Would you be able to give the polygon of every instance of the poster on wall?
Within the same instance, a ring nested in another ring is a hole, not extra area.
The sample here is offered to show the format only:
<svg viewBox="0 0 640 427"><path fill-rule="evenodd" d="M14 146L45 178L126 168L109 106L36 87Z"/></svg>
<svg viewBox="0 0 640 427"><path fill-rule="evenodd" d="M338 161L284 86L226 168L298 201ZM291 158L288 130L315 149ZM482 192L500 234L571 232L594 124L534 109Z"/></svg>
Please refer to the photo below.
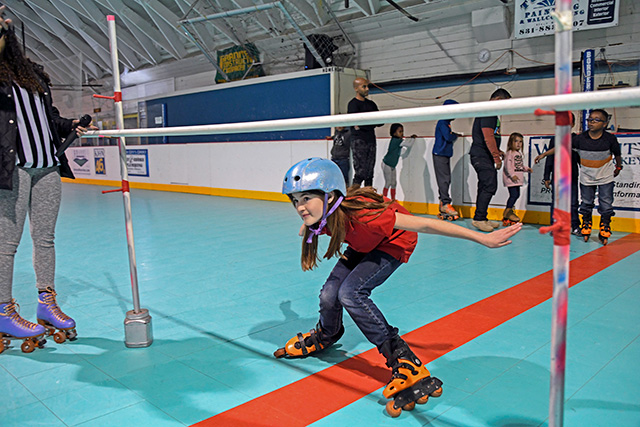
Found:
<svg viewBox="0 0 640 427"><path fill-rule="evenodd" d="M623 210L640 211L640 135L621 135L617 135L621 150L621 156L623 164L623 169L615 180L614 195L614 208ZM528 203L532 205L550 205L552 200L551 190L545 187L543 178L544 168L544 160L534 166L534 158L548 149L550 136L535 136L529 138L529 149L528 162L533 171L530 176L528 192L529 199Z"/></svg>
<svg viewBox="0 0 640 427"><path fill-rule="evenodd" d="M104 148L94 148L94 169L96 175L106 175L106 152Z"/></svg>
<svg viewBox="0 0 640 427"><path fill-rule="evenodd" d="M89 159L90 154L88 149L74 149L73 153L69 163L73 172L74 176L85 175L91 175L91 163Z"/></svg>
<svg viewBox="0 0 640 427"><path fill-rule="evenodd" d="M555 34L555 25L552 13L556 9L556 0L516 0L514 15L514 34L516 39ZM615 26L618 24L620 0L573 0L572 4L573 24L573 30L585 30Z"/></svg>
<svg viewBox="0 0 640 427"><path fill-rule="evenodd" d="M260 54L256 46L252 43L247 43L242 46L234 46L230 48L217 51L218 66L228 77L229 81L240 80L247 78L266 76L260 62ZM223 83L228 81L218 72L215 79L217 83Z"/></svg>
<svg viewBox="0 0 640 427"><path fill-rule="evenodd" d="M132 176L140 176L149 177L148 158L148 149L126 149L127 166L128 174Z"/></svg>

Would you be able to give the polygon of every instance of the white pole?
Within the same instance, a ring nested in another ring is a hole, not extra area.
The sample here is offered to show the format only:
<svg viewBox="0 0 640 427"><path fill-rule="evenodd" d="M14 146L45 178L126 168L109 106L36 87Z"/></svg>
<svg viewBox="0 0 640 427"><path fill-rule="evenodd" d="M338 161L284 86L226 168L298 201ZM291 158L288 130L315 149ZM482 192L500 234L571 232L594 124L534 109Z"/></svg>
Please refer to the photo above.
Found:
<svg viewBox="0 0 640 427"><path fill-rule="evenodd" d="M134 309L128 312L125 319L125 346L130 347L148 347L153 341L151 330L151 317L146 309L140 308L136 261L134 242L128 174L125 138L121 136L118 141L120 160L120 167L122 179L122 188L114 191L121 191L123 196L127 244L128 248L131 284ZM113 15L107 15L114 85L114 98L116 126L119 130L124 130L124 124L117 45L115 18Z"/></svg>
<svg viewBox="0 0 640 427"><path fill-rule="evenodd" d="M246 133L253 132L294 130L397 122L401 123L456 118L470 118L478 116L496 115L532 114L539 109L562 111L578 110L585 108L597 108L640 106L640 88L620 89L585 93L554 95L478 102L452 105L445 105L352 114L347 114L237 123L140 129L93 131L88 132L82 137L115 137L128 136L132 137L151 136L179 136Z"/></svg>

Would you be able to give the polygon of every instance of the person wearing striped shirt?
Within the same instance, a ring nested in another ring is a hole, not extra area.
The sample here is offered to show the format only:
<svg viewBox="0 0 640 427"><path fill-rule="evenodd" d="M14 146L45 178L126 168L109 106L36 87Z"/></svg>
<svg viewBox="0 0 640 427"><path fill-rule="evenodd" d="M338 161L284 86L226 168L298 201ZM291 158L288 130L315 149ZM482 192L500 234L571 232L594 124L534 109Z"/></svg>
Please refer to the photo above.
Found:
<svg viewBox="0 0 640 427"><path fill-rule="evenodd" d="M49 77L42 67L23 55L20 43L14 33L9 20L2 17L4 6L0 6L0 334L10 339L17 338L31 340L36 345L46 331L53 333L58 328L63 335L54 336L57 343L75 337L75 321L60 310L55 300L55 262L54 233L61 200L61 176L74 178L65 156L57 158L54 154L61 143L61 135L66 136L73 132L78 120L62 118L52 103ZM33 259L38 293L37 324L25 320L17 313L15 301L12 296L14 259L28 213L30 224L30 230L33 243ZM87 130L77 126L76 132L80 137Z"/></svg>

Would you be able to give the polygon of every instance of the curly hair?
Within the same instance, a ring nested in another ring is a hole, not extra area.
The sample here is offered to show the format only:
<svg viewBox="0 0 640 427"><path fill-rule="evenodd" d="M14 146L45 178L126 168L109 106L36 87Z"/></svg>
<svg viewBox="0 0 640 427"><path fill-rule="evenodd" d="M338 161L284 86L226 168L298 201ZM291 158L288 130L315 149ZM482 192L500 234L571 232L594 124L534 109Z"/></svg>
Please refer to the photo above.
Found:
<svg viewBox="0 0 640 427"><path fill-rule="evenodd" d="M43 81L47 84L51 84L50 78L42 66L32 61L22 53L20 43L11 27L4 35L5 43L4 49L0 53L0 84L9 84L14 83L27 90L33 93L44 93L45 89L40 82Z"/></svg>
<svg viewBox="0 0 640 427"><path fill-rule="evenodd" d="M370 221L380 216L385 209L393 202L387 201L371 187L362 187L352 186L348 190L345 198L336 210L327 219L327 230L331 233L331 237L328 248L323 258L329 259L335 256L342 257L341 247L346 236L346 226L349 221L362 221L362 217L371 217ZM307 244L307 240L311 232L308 227L305 230L302 246L301 263L303 271L311 270L316 267L320 259L318 255L318 236L313 234L311 243ZM357 215L360 210L370 210L363 215ZM327 207L328 211L338 198L334 197L334 201ZM323 191L317 191L318 195L324 196ZM316 193L311 190L310 193Z"/></svg>

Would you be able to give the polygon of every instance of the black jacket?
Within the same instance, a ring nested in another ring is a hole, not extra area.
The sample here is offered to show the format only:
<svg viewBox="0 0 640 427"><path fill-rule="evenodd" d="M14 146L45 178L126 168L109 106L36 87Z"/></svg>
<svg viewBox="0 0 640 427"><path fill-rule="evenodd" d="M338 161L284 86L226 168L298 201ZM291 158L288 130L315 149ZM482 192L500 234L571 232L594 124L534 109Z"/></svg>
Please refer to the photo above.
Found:
<svg viewBox="0 0 640 427"><path fill-rule="evenodd" d="M16 165L17 135L18 130L17 125L17 119L15 101L12 90L11 84L5 82L0 84L0 189L12 190L12 177ZM45 88L45 92L41 95L43 99L46 112L53 139L54 146L58 148L62 143L60 135L67 136L72 130L72 120L60 117L58 109L53 106L50 87L41 79L40 83ZM61 176L74 179L74 176L68 164L67 158L64 154L59 160L61 164L60 169Z"/></svg>

